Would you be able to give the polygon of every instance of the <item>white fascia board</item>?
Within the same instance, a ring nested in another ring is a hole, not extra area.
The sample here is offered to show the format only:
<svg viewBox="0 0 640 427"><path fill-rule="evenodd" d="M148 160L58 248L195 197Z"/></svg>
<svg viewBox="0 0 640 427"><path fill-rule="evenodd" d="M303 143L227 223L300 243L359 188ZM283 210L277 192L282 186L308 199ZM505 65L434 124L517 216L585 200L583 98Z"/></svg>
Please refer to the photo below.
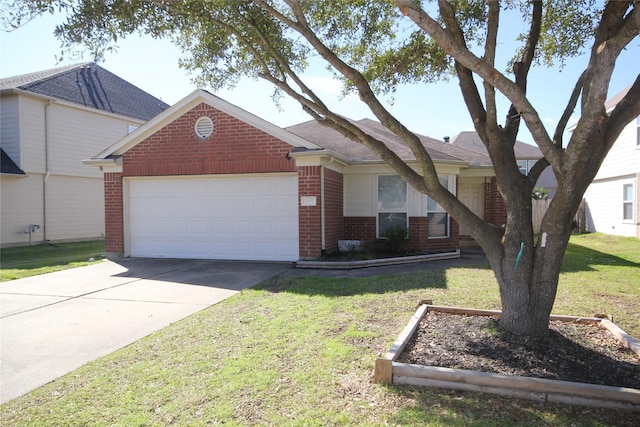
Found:
<svg viewBox="0 0 640 427"><path fill-rule="evenodd" d="M99 167L102 171L107 172L122 172L122 163L120 158L114 158L98 159L95 158L91 159L82 160L82 163L91 166Z"/></svg>
<svg viewBox="0 0 640 427"><path fill-rule="evenodd" d="M295 147L300 147L312 149L320 149L316 145L233 105L203 90L198 89L144 124L133 132L95 156L94 158L105 158L111 155L121 155L159 130L203 102L229 115L271 135Z"/></svg>
<svg viewBox="0 0 640 427"><path fill-rule="evenodd" d="M319 150L289 152L289 157L295 159L297 165L304 166L310 166L314 165L319 166L326 164L328 162L337 162L343 166L347 166L351 164L349 160L331 151L324 149Z"/></svg>

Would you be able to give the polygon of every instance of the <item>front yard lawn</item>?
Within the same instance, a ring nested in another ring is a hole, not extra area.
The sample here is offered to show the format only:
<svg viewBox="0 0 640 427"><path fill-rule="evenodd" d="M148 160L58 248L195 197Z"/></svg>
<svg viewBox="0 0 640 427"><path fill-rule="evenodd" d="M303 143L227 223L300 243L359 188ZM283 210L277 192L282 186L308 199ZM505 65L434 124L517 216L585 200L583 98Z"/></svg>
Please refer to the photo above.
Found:
<svg viewBox="0 0 640 427"><path fill-rule="evenodd" d="M202 311L110 355L90 363L57 380L0 407L0 425L219 425L376 426L387 425L410 426L611 426L637 425L639 413L550 404L473 393L388 386L372 383L373 364L377 354L386 351L413 314L419 299L433 299L435 304L500 309L497 285L488 266L473 266L367 278L278 277ZM636 338L640 336L638 309L640 302L640 241L594 234L574 237L570 246L554 313L589 316L596 312L613 314L616 323Z"/></svg>
<svg viewBox="0 0 640 427"><path fill-rule="evenodd" d="M97 262L105 257L105 244L103 240L91 241L53 244L43 243L31 246L24 246L4 248L0 249L0 280L4 281L17 279L86 265ZM88 261L91 257L95 261Z"/></svg>

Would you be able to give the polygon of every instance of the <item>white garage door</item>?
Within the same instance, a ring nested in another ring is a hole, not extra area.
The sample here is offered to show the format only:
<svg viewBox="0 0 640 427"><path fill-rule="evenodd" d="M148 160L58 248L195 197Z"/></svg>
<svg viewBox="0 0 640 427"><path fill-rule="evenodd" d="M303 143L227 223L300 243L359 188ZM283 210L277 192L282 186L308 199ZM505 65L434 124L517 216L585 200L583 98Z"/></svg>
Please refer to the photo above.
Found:
<svg viewBox="0 0 640 427"><path fill-rule="evenodd" d="M135 257L156 257L245 260L293 261L298 259L298 233L297 176L250 175L244 176L182 178L128 179L128 217L129 255Z"/></svg>

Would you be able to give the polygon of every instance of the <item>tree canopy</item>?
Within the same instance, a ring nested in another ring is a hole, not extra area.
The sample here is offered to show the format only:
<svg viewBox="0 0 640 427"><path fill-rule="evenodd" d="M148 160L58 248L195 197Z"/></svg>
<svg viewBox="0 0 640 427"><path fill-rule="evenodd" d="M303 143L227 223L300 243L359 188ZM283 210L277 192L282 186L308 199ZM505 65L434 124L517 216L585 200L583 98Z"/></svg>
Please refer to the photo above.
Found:
<svg viewBox="0 0 640 427"><path fill-rule="evenodd" d="M500 287L503 309L501 324L512 331L527 334L545 333L556 292L561 262L571 231L571 222L586 189L623 127L640 113L640 76L629 82L631 88L611 112L604 106L616 60L626 47L639 37L640 15L637 1L562 0L558 1L406 0L184 0L90 0L68 1L16 1L4 16L14 26L43 13L60 10L67 18L55 31L65 47L85 46L99 59L119 38L137 33L169 38L185 52L179 63L187 70L196 72L199 84L215 89L235 85L244 77L264 79L274 85L278 92L297 101L315 120L370 148L418 191L430 195L479 241L490 261ZM440 184L436 167L418 137L391 113L382 98L404 84L427 84L444 79L456 79L475 128L493 162L497 184L507 212L506 225L487 224ZM304 70L320 57L330 73L343 81L345 92L355 92L384 126L404 141L417 159L418 168L401 160L388 146L334 111L305 83ZM532 67L566 64L578 55L588 55L589 61L577 81L566 83L575 87L568 99L557 101L566 106L552 133L547 132L541 114L526 93ZM549 166L553 169L559 188L542 223L542 239L536 241L531 227L531 194L542 171ZM528 129L543 155L527 176L520 173L513 148L522 124ZM498 34L503 30L518 44L514 52L499 52ZM568 141L562 139L573 113L580 115ZM498 111L498 93L511 104L505 114ZM524 23L524 31L513 33L513 19Z"/></svg>

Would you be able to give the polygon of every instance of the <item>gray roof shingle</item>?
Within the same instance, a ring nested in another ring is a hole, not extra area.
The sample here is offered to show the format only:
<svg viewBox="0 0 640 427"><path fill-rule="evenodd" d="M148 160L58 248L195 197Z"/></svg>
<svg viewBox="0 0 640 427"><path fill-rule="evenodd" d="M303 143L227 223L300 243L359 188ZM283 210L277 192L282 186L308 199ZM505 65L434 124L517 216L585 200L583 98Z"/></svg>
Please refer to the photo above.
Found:
<svg viewBox="0 0 640 427"><path fill-rule="evenodd" d="M18 167L18 166L2 148L0 148L0 173L4 174L17 175L26 175L24 171Z"/></svg>
<svg viewBox="0 0 640 427"><path fill-rule="evenodd" d="M463 148L487 155L488 155L487 149L476 132L472 131L463 131L452 140L450 144ZM514 148L515 154L517 159L537 160L544 157L538 147L520 141L516 141Z"/></svg>
<svg viewBox="0 0 640 427"><path fill-rule="evenodd" d="M89 62L0 79L0 90L18 89L54 98L113 113L143 120L149 120L170 106L169 105L94 63Z"/></svg>
<svg viewBox="0 0 640 427"><path fill-rule="evenodd" d="M373 161L380 160L378 156L363 145L349 139L331 128L323 126L314 120L285 128L290 132L303 138L317 145L353 161ZM423 135L416 134L434 161L449 162L465 162L472 163L477 166L491 166L489 156L452 145ZM363 119L351 122L368 134L383 142L403 160L408 161L414 161L415 157L407 145L397 136L387 129L379 122L369 119Z"/></svg>

